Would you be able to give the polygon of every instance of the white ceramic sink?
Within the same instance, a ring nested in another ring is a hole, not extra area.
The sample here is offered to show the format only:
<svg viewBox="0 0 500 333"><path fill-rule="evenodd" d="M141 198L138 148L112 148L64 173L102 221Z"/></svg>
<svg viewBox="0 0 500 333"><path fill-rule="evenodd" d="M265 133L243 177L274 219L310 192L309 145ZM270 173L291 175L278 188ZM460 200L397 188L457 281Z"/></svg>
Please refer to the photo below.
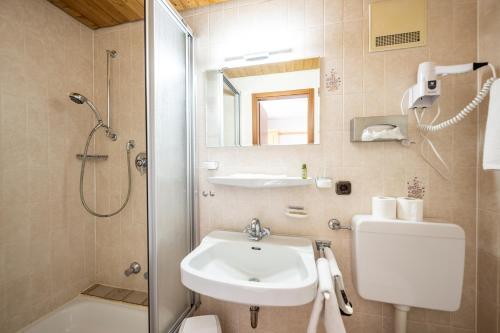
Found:
<svg viewBox="0 0 500 333"><path fill-rule="evenodd" d="M274 306L296 306L311 302L316 295L317 275L313 250L311 241L304 238L277 236L269 236L259 241L249 241L246 233L219 231L214 231L205 237L197 248L181 261L181 276L182 282L187 288L204 295L227 301L251 305Z"/></svg>

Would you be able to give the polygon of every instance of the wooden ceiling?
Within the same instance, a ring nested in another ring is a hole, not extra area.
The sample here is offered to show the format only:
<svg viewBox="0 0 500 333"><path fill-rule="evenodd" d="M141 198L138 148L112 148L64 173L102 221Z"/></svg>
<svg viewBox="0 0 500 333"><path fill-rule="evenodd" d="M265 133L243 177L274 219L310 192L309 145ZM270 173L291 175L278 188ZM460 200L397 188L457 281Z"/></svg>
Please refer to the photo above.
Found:
<svg viewBox="0 0 500 333"><path fill-rule="evenodd" d="M144 0L47 0L80 22L93 29L103 28L144 19ZM225 1L228 0L170 0L171 4L179 11L200 7Z"/></svg>
<svg viewBox="0 0 500 333"><path fill-rule="evenodd" d="M242 77L263 75L288 72L308 70L316 69L320 68L320 58L308 58L306 59L301 59L282 62L262 64L242 67L230 68L225 68L224 73L227 77L232 78Z"/></svg>
<svg viewBox="0 0 500 333"><path fill-rule="evenodd" d="M170 0L170 3L179 11L201 7L209 5L224 2L229 0Z"/></svg>
<svg viewBox="0 0 500 333"><path fill-rule="evenodd" d="M80 22L93 29L107 27L135 21L144 19L144 0L47 0Z"/></svg>

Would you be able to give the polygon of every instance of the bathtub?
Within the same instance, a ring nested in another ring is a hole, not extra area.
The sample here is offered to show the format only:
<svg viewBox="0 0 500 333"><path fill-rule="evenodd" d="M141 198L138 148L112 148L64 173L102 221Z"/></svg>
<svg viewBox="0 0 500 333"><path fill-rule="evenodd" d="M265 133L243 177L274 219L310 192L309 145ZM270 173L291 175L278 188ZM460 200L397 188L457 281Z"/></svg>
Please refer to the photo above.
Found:
<svg viewBox="0 0 500 333"><path fill-rule="evenodd" d="M21 330L19 333L103 333L148 333L148 315L146 307L117 302L109 301L93 297L82 295L79 296Z"/></svg>

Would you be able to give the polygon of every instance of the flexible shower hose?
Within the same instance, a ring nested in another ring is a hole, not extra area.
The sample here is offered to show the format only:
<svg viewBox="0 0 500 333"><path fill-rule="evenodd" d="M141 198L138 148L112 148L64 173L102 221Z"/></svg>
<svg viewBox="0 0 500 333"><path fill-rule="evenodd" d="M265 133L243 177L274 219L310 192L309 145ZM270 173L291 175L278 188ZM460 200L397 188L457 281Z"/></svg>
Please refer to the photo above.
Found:
<svg viewBox="0 0 500 333"><path fill-rule="evenodd" d="M119 209L111 213L105 214L98 213L90 208L85 201L83 185L84 187L84 179L85 167L88 154L88 149L91 141L98 129L104 126L102 122L99 122L91 131L88 136L83 154L80 176L80 197L82 204L87 211L91 214L97 217L110 217L115 215L121 212L126 206L130 198L131 190L131 173L130 152L132 147L127 145L127 153L128 175L128 188L127 195L125 200Z"/></svg>

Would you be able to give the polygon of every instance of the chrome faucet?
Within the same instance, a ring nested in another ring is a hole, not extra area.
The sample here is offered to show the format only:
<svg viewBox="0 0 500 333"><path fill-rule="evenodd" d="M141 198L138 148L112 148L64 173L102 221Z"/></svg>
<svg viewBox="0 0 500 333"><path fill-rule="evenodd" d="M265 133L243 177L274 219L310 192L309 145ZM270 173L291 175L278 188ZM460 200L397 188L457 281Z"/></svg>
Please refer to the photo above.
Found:
<svg viewBox="0 0 500 333"><path fill-rule="evenodd" d="M141 265L137 262L132 262L128 268L124 271L124 273L127 277L133 274L138 274L141 270Z"/></svg>
<svg viewBox="0 0 500 333"><path fill-rule="evenodd" d="M259 219L255 218L253 218L249 225L247 225L243 231L244 233L248 233L248 239L249 239L253 241L259 241L266 236L270 235L271 233L270 229L269 228L265 228L261 226Z"/></svg>

